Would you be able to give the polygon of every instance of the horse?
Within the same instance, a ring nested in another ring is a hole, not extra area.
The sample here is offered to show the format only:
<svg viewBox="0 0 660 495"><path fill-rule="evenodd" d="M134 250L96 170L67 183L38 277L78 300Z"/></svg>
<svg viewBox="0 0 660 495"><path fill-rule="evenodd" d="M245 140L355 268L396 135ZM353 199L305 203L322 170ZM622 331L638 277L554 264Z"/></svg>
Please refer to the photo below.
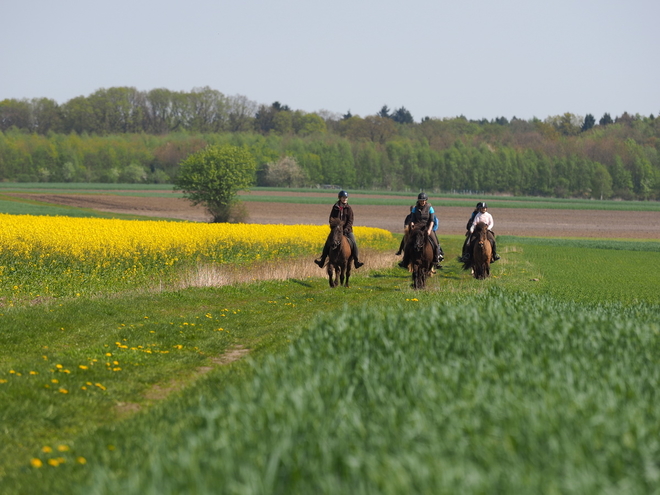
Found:
<svg viewBox="0 0 660 495"><path fill-rule="evenodd" d="M490 266L492 255L492 247L488 237L488 230L486 224L480 222L476 227L470 238L470 245L467 250L471 255L468 260L463 263L463 270L471 269L471 272L475 279L482 280L490 277Z"/></svg>
<svg viewBox="0 0 660 495"><path fill-rule="evenodd" d="M341 285L347 288L349 287L349 280L354 257L351 246L348 239L343 233L344 222L336 218L332 218L330 224L331 231L329 235L330 247L328 258L327 271L329 278L329 284L331 288Z"/></svg>
<svg viewBox="0 0 660 495"><path fill-rule="evenodd" d="M408 259L410 260L409 269L412 273L412 287L415 289L424 289L426 281L433 268L434 258L433 248L426 228L422 225L414 227L409 233L409 239L406 248L408 251Z"/></svg>

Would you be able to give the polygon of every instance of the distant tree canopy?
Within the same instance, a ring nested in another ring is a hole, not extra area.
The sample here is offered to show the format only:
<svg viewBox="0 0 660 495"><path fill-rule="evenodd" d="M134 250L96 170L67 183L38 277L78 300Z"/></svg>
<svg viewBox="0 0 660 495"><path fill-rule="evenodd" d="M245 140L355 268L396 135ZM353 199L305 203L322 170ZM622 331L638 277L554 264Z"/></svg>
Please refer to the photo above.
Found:
<svg viewBox="0 0 660 495"><path fill-rule="evenodd" d="M308 113L278 102L262 106L242 96L226 96L210 87L197 88L188 93L157 89L146 92L124 87L99 90L87 97L80 96L60 105L47 98L0 101L0 180L56 182L173 182L184 160L208 146L230 145L248 149L257 163L253 178L260 185L299 185L336 184L348 188L382 188L403 190L454 191L604 198L660 199L660 119L625 113L613 118L606 112L598 122L590 113L584 118L571 113L528 120L500 116L492 120L469 120L463 116L442 119L425 117L417 124L405 106L392 111L386 104L374 115L334 114L327 112Z"/></svg>

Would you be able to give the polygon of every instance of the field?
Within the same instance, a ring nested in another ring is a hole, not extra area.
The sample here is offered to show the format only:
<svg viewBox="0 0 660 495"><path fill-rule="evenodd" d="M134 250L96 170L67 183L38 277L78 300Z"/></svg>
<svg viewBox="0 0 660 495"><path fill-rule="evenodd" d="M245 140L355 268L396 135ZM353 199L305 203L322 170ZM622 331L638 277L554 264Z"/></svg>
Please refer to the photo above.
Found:
<svg viewBox="0 0 660 495"><path fill-rule="evenodd" d="M634 238L660 239L660 222L656 221L660 208L659 204L637 204L637 209L612 209L612 202L578 201L537 201L524 203L507 198L489 198L490 210L496 221L496 232L500 235L563 237ZM29 192L13 192L6 186L0 190L6 189L11 197L28 198L35 201L125 215L137 215L205 222L210 218L201 206L195 207L171 190L145 191L116 189L110 194L101 194L97 191L62 192L54 193L32 188ZM290 191L284 192L261 189L242 194L251 223L264 224L305 224L326 225L330 206L336 199L335 191L309 192ZM356 225L380 228L399 233L403 231L403 222L409 205L414 203L415 194L386 194L357 192L348 199L354 206ZM479 198L448 198L431 196L431 203L437 208L441 224L439 235L461 235L471 212Z"/></svg>
<svg viewBox="0 0 660 495"><path fill-rule="evenodd" d="M398 225L409 201L405 194L351 194L368 265L356 272L351 289L331 289L311 259L318 253L334 192L287 191L288 203L278 202L276 191L259 191L261 198L246 200L252 221L312 224L316 226L279 227L285 248L259 247L263 261L245 260L237 230L219 243L220 249L172 247L152 254L164 241L145 242L151 229L166 228L172 238L194 238L212 226L175 222L126 222L98 219L73 219L71 233L89 224L92 232L122 232L145 245L138 249L120 236L103 248L69 240L66 219L52 219L56 237L36 224L28 230L42 243L21 236L30 252L1 253L0 365L0 493L580 493L653 493L660 490L660 413L656 410L660 371L660 298L657 294L658 226L656 205L608 205L592 211L589 203L487 198L496 221L502 260L493 265L493 277L483 282L473 280L455 261L474 198L431 198L440 207L446 263L423 292L411 290L409 274L395 267ZM122 203L120 214L182 219L170 191L68 191L60 193L108 211ZM27 205L54 215L67 200L51 191L10 191L3 187L0 208ZM139 265L133 276L121 282L131 263L92 273L98 251L114 264L128 251ZM19 293L8 259L30 286ZM299 246L293 240L318 228L313 241ZM44 280L60 290L43 298ZM61 257L53 266L38 260L48 254ZM88 252L69 262L73 245ZM163 268L177 248L175 269ZM5 233L4 247L22 234L13 234ZM163 198L168 209L160 212L153 207ZM220 259L231 245L233 256ZM4 226L17 220L0 217ZM80 276L64 277L67 268Z"/></svg>

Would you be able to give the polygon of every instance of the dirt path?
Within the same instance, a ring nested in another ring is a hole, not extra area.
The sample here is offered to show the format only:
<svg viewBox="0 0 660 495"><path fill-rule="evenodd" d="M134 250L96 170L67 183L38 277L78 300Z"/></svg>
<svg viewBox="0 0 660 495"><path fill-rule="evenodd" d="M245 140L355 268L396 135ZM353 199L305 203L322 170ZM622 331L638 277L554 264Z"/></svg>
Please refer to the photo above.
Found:
<svg viewBox="0 0 660 495"><path fill-rule="evenodd" d="M498 235L619 238L660 239L660 221L656 212L639 212L594 210L590 211L567 210L494 208L490 212L495 218L495 231ZM202 207L194 207L186 200L180 198L140 197L107 195L49 194L13 194L20 197L57 204L95 209L100 211L205 222L211 219ZM284 203L245 202L250 223L275 224L310 224L321 225L327 223L332 200L326 205ZM407 208L400 206L359 206L353 206L357 226L377 227L397 233L401 233ZM465 231L465 225L472 211L472 206L460 207L440 207L437 212L440 222L439 235L462 235ZM319 195L315 193L285 193L289 195ZM267 195L278 195L269 191Z"/></svg>

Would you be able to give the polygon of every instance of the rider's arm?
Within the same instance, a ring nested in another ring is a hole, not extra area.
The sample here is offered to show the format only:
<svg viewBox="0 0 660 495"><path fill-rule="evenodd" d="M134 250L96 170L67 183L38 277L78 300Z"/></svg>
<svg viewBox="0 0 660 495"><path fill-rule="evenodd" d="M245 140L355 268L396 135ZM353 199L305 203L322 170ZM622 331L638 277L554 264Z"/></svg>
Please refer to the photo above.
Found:
<svg viewBox="0 0 660 495"><path fill-rule="evenodd" d="M430 234L432 230L435 230L435 224L437 221L432 205L429 209L429 217L427 221L427 230L429 234Z"/></svg>
<svg viewBox="0 0 660 495"><path fill-rule="evenodd" d="M475 216L471 226L470 227L469 232L472 233L474 232L476 226L480 221L481 217L481 213L477 213L477 215Z"/></svg>
<svg viewBox="0 0 660 495"><path fill-rule="evenodd" d="M346 217L344 227L344 231L347 231L351 233L354 219L352 208L349 205L346 209Z"/></svg>

